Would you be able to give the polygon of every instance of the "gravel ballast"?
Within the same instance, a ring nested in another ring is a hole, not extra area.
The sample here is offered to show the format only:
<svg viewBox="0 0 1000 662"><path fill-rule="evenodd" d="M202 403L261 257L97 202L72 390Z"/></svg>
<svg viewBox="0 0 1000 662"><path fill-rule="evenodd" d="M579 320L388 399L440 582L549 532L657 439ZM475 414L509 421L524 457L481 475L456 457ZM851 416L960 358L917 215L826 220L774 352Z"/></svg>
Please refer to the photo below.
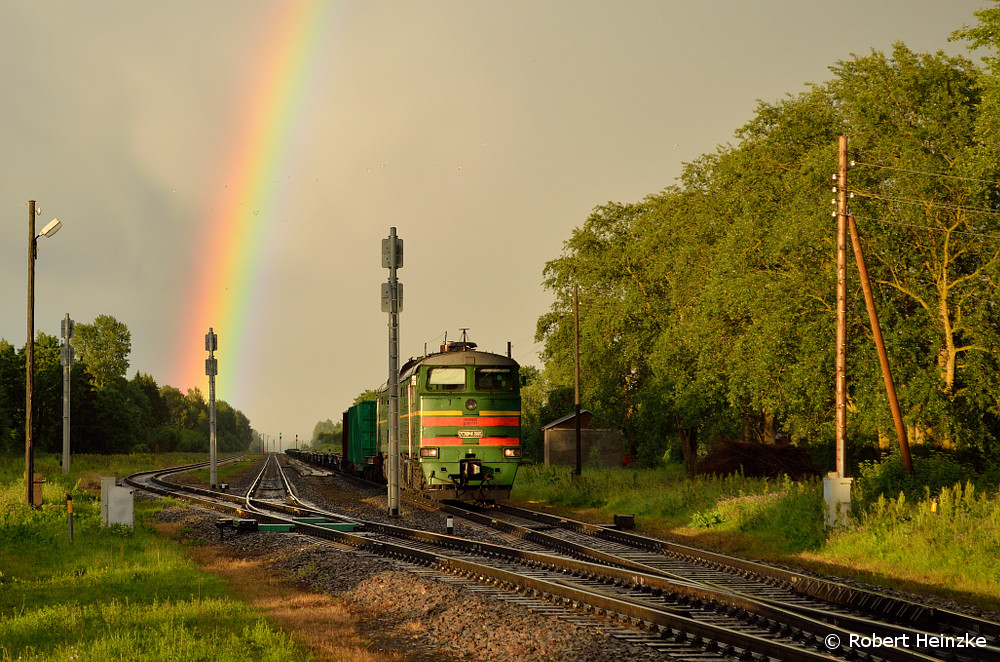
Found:
<svg viewBox="0 0 1000 662"><path fill-rule="evenodd" d="M325 593L343 601L358 618L358 629L377 649L398 651L414 662L458 660L581 660L585 662L614 659L641 660L667 659L662 653L550 616L531 612L524 607L457 588L451 581L427 579L426 573L415 574L410 566L353 550L345 550L298 535L262 532L237 534L227 531L221 544L215 523L220 514L200 509L175 507L162 510L157 519L180 523L180 536L222 545L227 553L239 558L255 558L267 569L307 590ZM366 487L336 476L300 476L292 471L299 497L322 508L362 520L377 521L444 533L445 516L403 504L400 518L388 517L384 488ZM1000 614L983 612L945 600L881 588L834 577L824 578L996 621ZM455 535L497 542L497 533L455 520ZM241 481L235 481L230 492L244 493L257 470ZM820 574L789 568L812 576Z"/></svg>
<svg viewBox="0 0 1000 662"><path fill-rule="evenodd" d="M242 533L225 532L222 541L215 523L220 514L196 508L170 507L157 514L157 520L177 524L179 538L221 545L229 556L258 560L265 568L306 590L323 592L343 601L358 618L358 630L371 639L375 649L399 651L412 661L483 660L577 660L595 662L612 659L645 660L667 659L644 645L626 642L551 616L534 613L521 606L464 591L444 581L435 581L405 570L406 565L352 550L344 550L297 535L266 532ZM336 477L318 478L295 476L300 498L353 517L443 532L443 516L404 506L401 518L390 518L385 511L385 492L343 483ZM483 533L457 524L456 535ZM235 494L248 487L238 480L229 490Z"/></svg>

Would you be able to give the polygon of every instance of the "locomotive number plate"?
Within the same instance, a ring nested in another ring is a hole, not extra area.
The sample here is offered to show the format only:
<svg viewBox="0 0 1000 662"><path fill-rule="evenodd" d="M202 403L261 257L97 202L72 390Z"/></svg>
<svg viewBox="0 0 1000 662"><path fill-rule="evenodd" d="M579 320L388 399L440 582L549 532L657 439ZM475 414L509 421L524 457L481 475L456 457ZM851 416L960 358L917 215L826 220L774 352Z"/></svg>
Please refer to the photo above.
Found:
<svg viewBox="0 0 1000 662"><path fill-rule="evenodd" d="M479 429L473 430L457 430L458 437L463 438L481 438L483 435L483 431Z"/></svg>

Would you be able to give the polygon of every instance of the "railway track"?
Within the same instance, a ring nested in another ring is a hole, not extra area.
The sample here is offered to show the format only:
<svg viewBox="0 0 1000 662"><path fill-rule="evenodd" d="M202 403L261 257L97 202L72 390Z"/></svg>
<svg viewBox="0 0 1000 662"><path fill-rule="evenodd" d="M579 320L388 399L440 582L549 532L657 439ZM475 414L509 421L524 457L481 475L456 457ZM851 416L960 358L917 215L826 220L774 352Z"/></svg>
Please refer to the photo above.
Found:
<svg viewBox="0 0 1000 662"><path fill-rule="evenodd" d="M641 642L668 657L680 659L819 660L1000 660L992 634L976 635L974 651L915 645L919 636L943 636L943 632L920 630L851 613L841 604L834 618L822 606L795 604L789 598L800 581L778 577L745 567L735 572L708 567L703 559L663 562L667 555L649 546L660 541L638 541L619 532L587 531L590 526L562 519L563 526L538 520L538 514L507 512L503 523L495 516L466 511L460 515L502 531L510 545L488 543L382 523L350 519L298 500L276 457L270 457L245 498L197 489L191 497L244 517L289 524L296 532L405 563L413 572L460 583L467 591L488 592L509 601L519 602L539 613L553 613L571 622L584 621L591 627L611 628L619 638ZM135 481L175 495L181 487L161 476L143 475ZM329 529L330 522L350 523L355 531ZM749 586L767 587L762 595ZM997 625L983 621L981 631ZM887 640L905 645L884 645Z"/></svg>
<svg viewBox="0 0 1000 662"><path fill-rule="evenodd" d="M916 603L769 565L658 540L610 527L604 527L506 505L487 510L449 503L444 510L457 516L464 516L509 534L568 550L581 557L621 559L609 562L625 567L639 567L648 571L729 591L846 629L907 642L915 648L944 659L996 660L1000 637L1000 624L959 613ZM981 639L982 646L963 655L955 653L946 638L959 639L968 635Z"/></svg>

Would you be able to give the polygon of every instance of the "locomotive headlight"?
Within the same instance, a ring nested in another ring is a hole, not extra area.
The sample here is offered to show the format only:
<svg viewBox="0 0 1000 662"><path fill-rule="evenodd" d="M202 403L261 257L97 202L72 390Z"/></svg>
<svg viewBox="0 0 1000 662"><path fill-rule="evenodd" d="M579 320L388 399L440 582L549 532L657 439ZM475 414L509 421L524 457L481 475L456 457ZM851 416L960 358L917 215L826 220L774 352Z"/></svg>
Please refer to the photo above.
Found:
<svg viewBox="0 0 1000 662"><path fill-rule="evenodd" d="M420 448L420 457L425 458L437 458L439 455L439 448Z"/></svg>
<svg viewBox="0 0 1000 662"><path fill-rule="evenodd" d="M512 448L504 448L503 453L504 457L511 458L517 458L521 457L521 449L518 447L514 447Z"/></svg>

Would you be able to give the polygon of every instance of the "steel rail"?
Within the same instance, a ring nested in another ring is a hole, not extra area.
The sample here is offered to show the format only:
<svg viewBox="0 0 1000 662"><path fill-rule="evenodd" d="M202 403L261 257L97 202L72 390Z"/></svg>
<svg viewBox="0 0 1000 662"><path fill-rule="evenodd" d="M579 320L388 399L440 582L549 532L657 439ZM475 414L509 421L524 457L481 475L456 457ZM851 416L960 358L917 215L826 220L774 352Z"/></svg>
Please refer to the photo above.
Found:
<svg viewBox="0 0 1000 662"><path fill-rule="evenodd" d="M991 639L994 645L1000 643L1000 623L936 607L932 607L854 587L837 582L757 562L648 537L637 534L583 522L569 518L533 511L501 503L500 510L513 515L634 547L680 558L709 566L724 566L785 583L796 593L851 609L880 615L900 623L906 622L927 632L933 632L935 628L947 627L957 631L980 634Z"/></svg>
<svg viewBox="0 0 1000 662"><path fill-rule="evenodd" d="M1000 661L1000 624L947 610L939 609L748 560L659 540L616 529L500 504L500 510L524 518L635 548L661 554L731 574L761 578L764 583L780 586L800 595L889 621L880 622L849 615L835 614L774 599L757 597L744 592L747 597L805 615L823 618L827 623L857 630L862 634L883 637L921 637L928 642L950 632L984 636L988 645L977 649L974 655L965 659ZM523 527L453 505L437 503L435 509L458 515L575 557L665 577L681 582L695 581L664 570ZM962 658L938 645L927 644L924 648L954 659ZM737 590L701 580L696 581L722 592ZM423 507L426 500L413 498L410 503Z"/></svg>
<svg viewBox="0 0 1000 662"><path fill-rule="evenodd" d="M481 555L504 557L550 567L560 572L570 572L577 575L606 578L617 583L627 583L643 589L677 593L694 600L718 604L730 609L739 609L755 618L781 622L784 628L790 627L812 634L838 635L841 641L850 641L851 635L877 635L884 638L896 638L914 634L912 630L850 616L840 616L835 624L822 619L825 615L814 610L796 613L780 602L762 599L707 582L697 581L650 566L537 532L459 507L437 504L440 511L454 513L472 520L542 544L583 561L578 561L487 543L467 541L449 536L387 524L364 522L365 530L398 538L417 540L450 547ZM909 652L883 651L876 647L866 651L888 660L932 659L917 654L916 658ZM990 655L991 651L985 651L988 659L1000 660L1000 654Z"/></svg>
<svg viewBox="0 0 1000 662"><path fill-rule="evenodd" d="M658 628L675 630L730 646L773 656L783 660L830 660L830 653L852 658L860 652L867 656L897 662L938 660L910 649L860 645L848 646L843 643L815 652L809 648L821 649L829 636L834 635L842 642L850 642L856 632L747 596L677 577L663 577L661 570L648 573L636 568L618 568L582 560L570 559L482 542L468 541L450 536L374 522L361 522L365 533L349 533L258 512L257 507L275 508L280 503L254 502L254 516L273 522L292 524L296 532L332 540L392 558L406 559L494 582L523 586L559 600L570 601L652 624ZM799 642L800 647L692 619L689 611L617 596L602 590L575 586L564 579L531 578L515 572L375 538L376 535L440 545L491 558L502 558L584 578L633 587L659 594L681 595L697 604L709 604L729 618L748 620L778 636L790 637ZM242 515L251 502L235 505L241 498L200 488L170 484L158 488L176 496L176 491L195 492L198 500L221 499L210 505L217 509L230 509ZM254 484L258 483L267 467L266 463Z"/></svg>
<svg viewBox="0 0 1000 662"><path fill-rule="evenodd" d="M703 580L695 580L639 562L621 557L491 517L462 506L442 504L441 510L461 516L521 538L549 546L576 558L588 559L614 567L632 571L647 576L653 576L665 579L675 586L693 584L707 588L709 592L698 597L705 600L714 600L723 604L734 605L710 596L722 594L738 595L751 601L740 607L759 616L770 618L767 606L809 617L815 632L823 631L833 634L859 637L876 635L882 638L906 641L917 641L917 635L928 636L939 636L940 632L875 621L855 616L837 614L756 596L749 593ZM1000 649L990 646L977 648L977 660L1000 662ZM587 524L585 526L613 533L622 533ZM879 655L892 660L892 655L880 650ZM934 646L923 646L924 650L933 650Z"/></svg>

